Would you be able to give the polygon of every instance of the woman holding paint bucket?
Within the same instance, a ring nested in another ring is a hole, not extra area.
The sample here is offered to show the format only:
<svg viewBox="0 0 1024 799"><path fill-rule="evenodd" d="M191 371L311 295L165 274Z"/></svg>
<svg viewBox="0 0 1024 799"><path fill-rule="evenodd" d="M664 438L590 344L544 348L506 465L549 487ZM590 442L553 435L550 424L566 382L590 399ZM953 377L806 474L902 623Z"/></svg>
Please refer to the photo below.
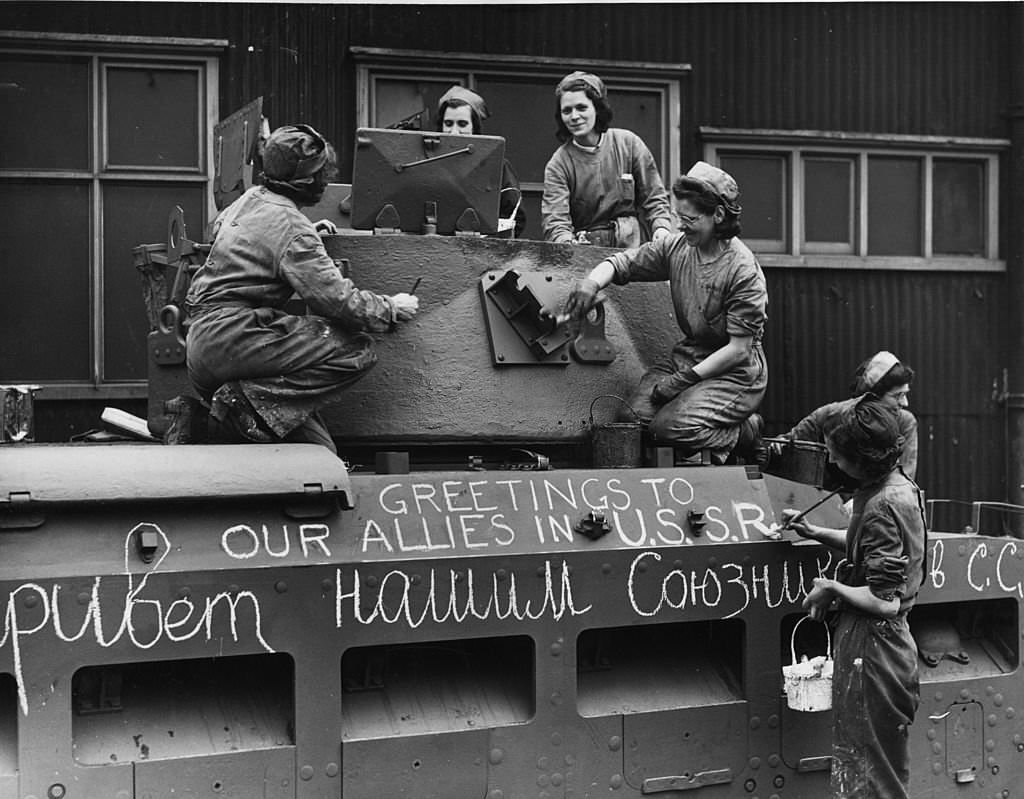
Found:
<svg viewBox="0 0 1024 799"><path fill-rule="evenodd" d="M833 697L834 712L831 787L835 799L862 798L907 799L909 779L908 726L913 722L919 702L918 653L906 619L923 581L927 538L922 493L897 464L903 446L897 405L866 395L841 411L825 438L830 459L857 483L851 520L846 531L813 525L788 508L782 514L784 526L841 552L846 559L835 578L818 577L803 604L813 618L823 619L829 611L835 610Z"/></svg>

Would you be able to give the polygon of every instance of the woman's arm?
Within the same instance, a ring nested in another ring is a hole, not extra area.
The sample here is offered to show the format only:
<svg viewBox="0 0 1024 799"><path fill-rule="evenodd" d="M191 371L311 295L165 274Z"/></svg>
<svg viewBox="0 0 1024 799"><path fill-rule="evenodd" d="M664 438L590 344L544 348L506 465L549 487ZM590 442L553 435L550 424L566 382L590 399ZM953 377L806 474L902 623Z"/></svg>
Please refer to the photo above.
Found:
<svg viewBox="0 0 1024 799"><path fill-rule="evenodd" d="M568 183L567 174L561 159L561 149L551 157L545 169L544 186L542 201L542 226L544 238L548 242L571 243L573 239L573 228L570 210L571 189Z"/></svg>
<svg viewBox="0 0 1024 799"><path fill-rule="evenodd" d="M727 372L737 365L744 362L749 356L753 345L753 336L746 336L730 335L728 343L713 352L693 368L702 379L718 376Z"/></svg>
<svg viewBox="0 0 1024 799"><path fill-rule="evenodd" d="M676 227L668 192L665 187L656 163L649 149L640 137L635 135L632 170L637 188L637 203L647 221L654 239L674 232Z"/></svg>
<svg viewBox="0 0 1024 799"><path fill-rule="evenodd" d="M791 520L801 512L788 508L782 511L783 526L789 526L802 537L821 543L845 553L846 545L846 531L834 528L829 528L813 524L803 519L795 522Z"/></svg>
<svg viewBox="0 0 1024 799"><path fill-rule="evenodd" d="M900 607L900 601L897 596L887 601L877 597L868 586L849 586L830 578L819 577L814 579L814 587L803 602L803 606L813 618L820 619L835 599L840 599L855 609L874 616L890 619L896 616Z"/></svg>

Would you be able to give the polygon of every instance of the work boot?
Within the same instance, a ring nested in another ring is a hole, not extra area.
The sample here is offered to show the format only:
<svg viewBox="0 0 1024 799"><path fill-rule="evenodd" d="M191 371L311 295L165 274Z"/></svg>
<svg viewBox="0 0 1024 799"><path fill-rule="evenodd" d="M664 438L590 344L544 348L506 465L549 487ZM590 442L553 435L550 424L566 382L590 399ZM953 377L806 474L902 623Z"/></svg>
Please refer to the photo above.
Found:
<svg viewBox="0 0 1024 799"><path fill-rule="evenodd" d="M762 440L763 418L759 413L753 413L740 424L739 436L734 451L745 463L763 466L768 462L768 448Z"/></svg>
<svg viewBox="0 0 1024 799"><path fill-rule="evenodd" d="M236 383L226 383L216 390L212 398L211 407L211 415L225 428L241 440L256 443L272 443L280 440L269 428L259 415Z"/></svg>
<svg viewBox="0 0 1024 799"><path fill-rule="evenodd" d="M180 395L164 402L163 407L164 414L171 417L171 422L163 437L163 443L168 445L191 444L205 443L207 436L207 427L208 411L196 397Z"/></svg>

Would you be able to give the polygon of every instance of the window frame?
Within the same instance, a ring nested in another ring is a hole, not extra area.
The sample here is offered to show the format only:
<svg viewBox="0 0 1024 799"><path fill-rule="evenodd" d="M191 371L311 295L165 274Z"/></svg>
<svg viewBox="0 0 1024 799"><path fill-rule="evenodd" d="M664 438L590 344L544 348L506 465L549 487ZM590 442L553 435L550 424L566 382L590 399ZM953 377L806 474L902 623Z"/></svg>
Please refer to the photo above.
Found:
<svg viewBox="0 0 1024 799"><path fill-rule="evenodd" d="M785 239L783 243L773 240L745 239L764 266L853 269L1006 272L1006 262L999 254L999 169L1000 155L1011 146L1008 139L870 134L812 131L730 129L704 126L700 130L705 161L718 164L721 156L769 153L783 156L788 171L784 187L787 200ZM922 254L915 256L868 255L868 159L873 156L915 158L921 161L921 228ZM935 254L933 248L933 167L936 159L982 162L985 170L984 251L983 256ZM804 224L804 163L807 157L840 156L855 159L852 217L854 245L851 252L836 252L826 242L806 246Z"/></svg>
<svg viewBox="0 0 1024 799"><path fill-rule="evenodd" d="M0 31L0 52L7 56L49 56L83 58L89 60L89 109L90 163L88 169L0 169L0 181L35 178L89 185L89 229L91 245L89 255L89 378L85 380L50 381L29 381L44 388L38 399L125 399L146 397L148 389L146 377L136 380L117 380L105 378L104 283L106 276L104 229L104 185L132 182L163 182L205 186L205 216L211 220L216 212L213 199L214 161L213 125L219 118L219 57L230 46L228 40L167 37L118 36L20 31ZM194 167L111 165L107 164L107 72L110 67L139 68L153 65L168 69L191 70L197 72L197 139L198 165ZM14 374L8 382L17 382L21 379ZM191 223L201 228L201 219Z"/></svg>
<svg viewBox="0 0 1024 799"><path fill-rule="evenodd" d="M669 185L681 172L681 105L682 79L693 71L689 63L673 63L591 60L513 55L492 55L393 49L353 46L349 49L356 63L356 118L358 127L367 127L372 118L374 81L378 76L397 77L407 74L413 79L430 79L434 76L462 75L466 88L475 89L478 76L519 78L526 77L548 79L552 89L565 74L577 69L599 73L611 93L634 91L657 91L660 97L662 146L654 159L663 166L663 178ZM520 184L524 194L540 194L543 190L543 182L524 181Z"/></svg>

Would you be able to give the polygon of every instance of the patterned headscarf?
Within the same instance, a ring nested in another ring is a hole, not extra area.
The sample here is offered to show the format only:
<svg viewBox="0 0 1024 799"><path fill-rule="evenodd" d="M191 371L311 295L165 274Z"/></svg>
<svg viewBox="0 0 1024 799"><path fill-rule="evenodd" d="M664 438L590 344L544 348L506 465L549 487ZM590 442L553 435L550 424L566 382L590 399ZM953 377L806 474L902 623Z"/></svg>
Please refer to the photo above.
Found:
<svg viewBox="0 0 1024 799"><path fill-rule="evenodd" d="M606 90L604 82L594 74L580 71L574 71L562 79L557 86L555 91L556 97L567 91L576 90L570 87L577 86L581 83L586 85L593 89L600 98L606 98Z"/></svg>
<svg viewBox="0 0 1024 799"><path fill-rule="evenodd" d="M453 101L457 101L470 107L480 120L487 119L489 115L485 101L480 95L464 87L458 85L454 85L443 94L438 103L438 117L442 116L444 107Z"/></svg>
<svg viewBox="0 0 1024 799"><path fill-rule="evenodd" d="M314 129L307 125L288 125L277 128L266 141L263 156L263 169L266 185L272 189L281 188L300 193L309 192L314 182L314 177L330 158L326 140Z"/></svg>
<svg viewBox="0 0 1024 799"><path fill-rule="evenodd" d="M880 477L892 470L898 461L905 442L900 432L898 408L891 403L884 402L867 394L843 410L835 425L827 435L828 439L834 447L859 466L870 477Z"/></svg>

